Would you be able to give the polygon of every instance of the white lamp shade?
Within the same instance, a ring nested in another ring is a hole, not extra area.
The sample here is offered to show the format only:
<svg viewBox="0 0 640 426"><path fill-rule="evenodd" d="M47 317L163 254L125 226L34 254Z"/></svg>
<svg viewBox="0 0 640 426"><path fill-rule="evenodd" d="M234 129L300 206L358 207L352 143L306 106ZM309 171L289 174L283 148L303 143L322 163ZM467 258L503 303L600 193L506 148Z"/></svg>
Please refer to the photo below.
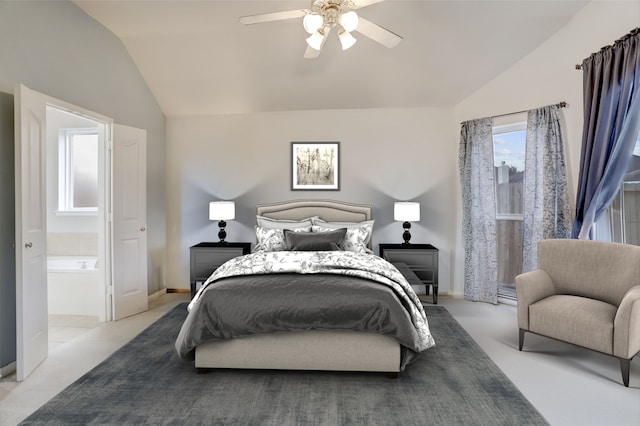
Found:
<svg viewBox="0 0 640 426"><path fill-rule="evenodd" d="M412 222L416 222L420 220L420 204L417 202L395 202L394 207L394 221Z"/></svg>
<svg viewBox="0 0 640 426"><path fill-rule="evenodd" d="M324 22L323 17L320 15L311 13L313 14L308 14L304 16L303 21L303 26L306 32L310 34L314 33L323 26Z"/></svg>
<svg viewBox="0 0 640 426"><path fill-rule="evenodd" d="M310 36L306 39L307 42L310 47L316 50L320 50L322 48L322 44L325 36L318 31L316 31Z"/></svg>
<svg viewBox="0 0 640 426"><path fill-rule="evenodd" d="M235 203L232 201L218 201L216 202L210 202L209 207L209 220L231 220L235 219Z"/></svg>
<svg viewBox="0 0 640 426"><path fill-rule="evenodd" d="M349 32L354 31L357 27L359 22L359 18L356 12L350 11L339 16L339 21L340 25L344 28L345 31Z"/></svg>
<svg viewBox="0 0 640 426"><path fill-rule="evenodd" d="M353 46L356 42L357 41L350 33L346 31L342 31L339 35L339 39L341 43L342 49L342 50L346 50Z"/></svg>

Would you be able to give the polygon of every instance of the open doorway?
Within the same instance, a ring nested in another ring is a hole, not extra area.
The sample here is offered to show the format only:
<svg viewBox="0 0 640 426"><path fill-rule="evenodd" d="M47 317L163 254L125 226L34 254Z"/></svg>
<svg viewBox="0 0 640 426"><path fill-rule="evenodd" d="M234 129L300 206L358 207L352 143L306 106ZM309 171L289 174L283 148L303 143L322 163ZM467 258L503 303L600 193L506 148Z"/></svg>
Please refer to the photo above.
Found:
<svg viewBox="0 0 640 426"><path fill-rule="evenodd" d="M46 175L47 267L49 330L49 345L51 349L72 339L96 326L99 321L105 321L105 313L108 308L105 304L105 267L108 261L104 257L106 250L99 249L106 244L104 232L104 203L98 201L104 199L105 189L104 169L100 162L107 134L108 123L50 104L46 108Z"/></svg>
<svg viewBox="0 0 640 426"><path fill-rule="evenodd" d="M16 142L15 146L16 168L15 212L16 227L16 379L21 382L48 356L47 237L47 187L54 184L47 181L47 109L51 107L95 121L104 131L102 137L98 136L97 253L97 269L102 285L98 293L98 318L102 321L117 320L146 310L148 305L146 225L146 130L114 124L113 120L34 91L21 84L16 86L15 99Z"/></svg>
<svg viewBox="0 0 640 426"><path fill-rule="evenodd" d="M47 287L49 334L49 350L65 343L96 326L101 321L105 321L108 301L106 297L106 272L108 265L105 232L105 184L104 150L109 124L96 118L48 103L46 110L46 205Z"/></svg>

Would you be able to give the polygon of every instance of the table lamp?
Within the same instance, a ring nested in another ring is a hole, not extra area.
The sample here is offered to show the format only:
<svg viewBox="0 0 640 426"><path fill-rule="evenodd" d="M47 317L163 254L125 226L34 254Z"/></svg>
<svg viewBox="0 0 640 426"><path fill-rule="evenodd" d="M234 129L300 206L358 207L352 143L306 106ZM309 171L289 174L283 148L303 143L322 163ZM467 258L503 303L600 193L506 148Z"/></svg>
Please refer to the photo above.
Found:
<svg viewBox="0 0 640 426"><path fill-rule="evenodd" d="M410 244L410 240L411 236L409 229L411 228L411 222L415 222L420 220L420 204L417 202L394 202L394 220L403 222L404 233L403 234L404 244Z"/></svg>
<svg viewBox="0 0 640 426"><path fill-rule="evenodd" d="M219 229L218 236L221 243L225 243L226 233L225 229L226 225L226 220L231 220L235 219L235 203L232 201L218 201L214 202L210 202L209 207L209 220L219 220Z"/></svg>

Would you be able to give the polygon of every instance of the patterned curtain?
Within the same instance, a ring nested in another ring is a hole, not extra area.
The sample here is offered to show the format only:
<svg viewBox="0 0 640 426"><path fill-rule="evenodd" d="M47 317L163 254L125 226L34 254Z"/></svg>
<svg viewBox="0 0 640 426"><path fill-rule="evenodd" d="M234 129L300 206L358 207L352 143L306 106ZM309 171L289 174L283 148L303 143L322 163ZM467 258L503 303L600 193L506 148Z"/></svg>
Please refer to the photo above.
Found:
<svg viewBox="0 0 640 426"><path fill-rule="evenodd" d="M492 117L462 122L459 152L459 170L462 190L463 210L463 234L465 255L464 294L465 300L480 301L496 304L498 300L496 225L496 214L492 128L493 122Z"/></svg>
<svg viewBox="0 0 640 426"><path fill-rule="evenodd" d="M523 273L537 268L537 244L541 239L554 238L570 238L572 222L569 200L563 142L559 117L559 108L556 104L529 111L527 119L525 166L524 191L523 246Z"/></svg>

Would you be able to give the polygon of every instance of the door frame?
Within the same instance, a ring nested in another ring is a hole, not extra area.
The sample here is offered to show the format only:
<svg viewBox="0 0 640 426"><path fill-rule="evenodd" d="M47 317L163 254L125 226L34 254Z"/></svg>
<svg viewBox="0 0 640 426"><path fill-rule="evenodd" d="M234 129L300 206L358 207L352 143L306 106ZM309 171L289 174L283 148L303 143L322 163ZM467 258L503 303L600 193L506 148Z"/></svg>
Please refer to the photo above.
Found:
<svg viewBox="0 0 640 426"><path fill-rule="evenodd" d="M90 119L98 124L104 130L99 138L98 167L99 172L98 247L99 258L102 263L99 276L102 285L99 300L101 306L95 314L102 321L111 320L112 300L107 290L112 276L110 250L110 225L106 222L110 218L111 182L111 159L108 148L111 144L113 120L89 110L33 90L22 84L17 84L14 92L15 104L15 166L16 294L16 369L18 382L26 379L48 355L48 311L46 214L47 216L46 193L47 189L46 174L47 136L47 108L50 107ZM23 224L27 220L39 228L38 235L30 231L26 234ZM40 201L36 205L37 211L22 201L26 198ZM32 181L35 176L34 188L24 188L24 178ZM34 159L25 160L24 156L33 151L38 156ZM23 275L30 269L36 268L37 275ZM37 131L37 139L32 138L33 133ZM33 172L35 166L38 173ZM30 267L25 262L34 265Z"/></svg>
<svg viewBox="0 0 640 426"><path fill-rule="evenodd" d="M98 156L98 208L97 212L98 234L98 260L102 265L99 269L100 283L98 321L103 322L112 320L112 300L109 288L111 281L111 248L110 225L111 199L111 171L112 167L110 150L112 143L113 126L114 121L110 118L70 103L45 95L45 107L51 107L71 114L78 115L96 122L104 127L103 137L99 137Z"/></svg>
<svg viewBox="0 0 640 426"><path fill-rule="evenodd" d="M20 97L23 90L31 92L36 101L32 105L44 114L43 121L46 134L46 110L47 106L88 118L104 125L104 137L99 139L99 210L99 256L103 263L100 269L103 282L101 298L104 302L98 316L101 321L114 321L114 307L117 302L113 287L114 268L116 268L113 252L114 248L113 238L114 226L113 207L114 187L113 183L114 167L113 153L114 123L113 119L87 109L33 90L18 82L14 95ZM34 310L39 313L40 319L48 314L48 307L46 303L41 307L36 308L28 304L31 299L17 295L16 300L16 329L17 349L23 346L17 343L24 341L23 325L24 313ZM16 244L22 245L23 241L22 220L26 213L19 202L23 195L22 186L23 166L16 161ZM22 133L22 113L17 110L16 121L16 137L15 142L16 160L21 159L23 142ZM17 353L16 365L19 373L24 367L26 358L25 353ZM18 247L16 247L16 274L23 269L23 256L18 253ZM142 232L146 231L146 205L143 212L144 224L138 229ZM46 294L46 265L42 266L44 273L42 286ZM143 254L144 270L146 279L147 261L146 248ZM46 192L46 180L40 184L39 193ZM46 340L41 346L47 349L42 355L40 362L48 355ZM137 129L145 131L144 150L144 159L146 162L146 129ZM21 283L18 290L23 291L22 278L17 277L17 283ZM43 252L46 257L46 237L43 245ZM48 332L44 329L38 332L40 337ZM24 380L32 370L17 379ZM43 164L39 170L46 174L46 168ZM22 107L22 102L16 99L16 105ZM145 291L145 303L149 294ZM46 219L43 225L46 233ZM46 202L41 208L46 210ZM128 128L129 126L119 125L119 127ZM143 177L146 185L146 172ZM145 288L149 288L145 279ZM46 139L44 148L46 156ZM39 211L43 217L45 212ZM146 302L143 310L147 309Z"/></svg>

